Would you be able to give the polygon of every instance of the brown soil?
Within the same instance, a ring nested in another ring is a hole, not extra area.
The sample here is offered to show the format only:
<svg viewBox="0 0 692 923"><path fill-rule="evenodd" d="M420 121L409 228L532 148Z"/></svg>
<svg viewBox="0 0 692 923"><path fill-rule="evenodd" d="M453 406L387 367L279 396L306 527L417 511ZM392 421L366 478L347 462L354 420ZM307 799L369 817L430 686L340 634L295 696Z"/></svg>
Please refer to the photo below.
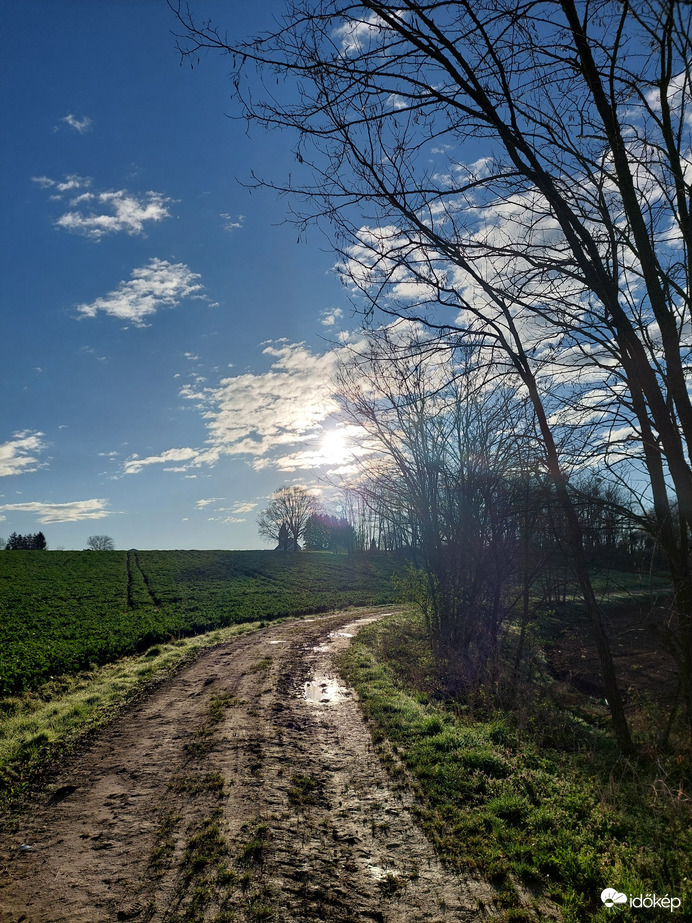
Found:
<svg viewBox="0 0 692 923"><path fill-rule="evenodd" d="M668 712L676 700L677 669L665 628L669 613L665 605L637 601L626 604L607 607L605 618L617 677L623 695L630 720L638 720L643 709L654 707L656 716ZM576 614L572 624L564 628L554 646L549 649L548 661L556 677L565 681L581 693L601 701L605 695L598 655L590 626L584 615Z"/></svg>
<svg viewBox="0 0 692 923"><path fill-rule="evenodd" d="M6 923L98 923L102 921L237 921L431 923L477 920L489 914L493 890L477 879L462 880L442 866L407 810L409 795L391 782L378 761L352 691L338 682L332 658L368 616L340 613L312 620L287 622L213 647L142 701L127 709L65 766L48 790L37 795L13 834L0 837L0 920Z"/></svg>

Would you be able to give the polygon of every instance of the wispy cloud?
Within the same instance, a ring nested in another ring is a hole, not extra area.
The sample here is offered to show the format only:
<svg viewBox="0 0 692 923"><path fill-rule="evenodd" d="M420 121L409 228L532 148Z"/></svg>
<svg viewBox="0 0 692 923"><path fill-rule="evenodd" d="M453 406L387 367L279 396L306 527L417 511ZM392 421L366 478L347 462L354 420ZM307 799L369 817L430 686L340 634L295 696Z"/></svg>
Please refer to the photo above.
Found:
<svg viewBox="0 0 692 923"><path fill-rule="evenodd" d="M90 131L93 123L91 118L84 116L80 118L71 113L66 116L61 118L59 121L80 134ZM57 131L60 126L60 124L56 128Z"/></svg>
<svg viewBox="0 0 692 923"><path fill-rule="evenodd" d="M0 510L3 514L0 518L6 519L5 512L23 512L35 514L41 524L68 522L75 522L85 520L101 519L110 515L110 511L106 509L108 501L104 499L91 499L59 503L51 503L38 501L6 504L0 505Z"/></svg>
<svg viewBox="0 0 692 923"><path fill-rule="evenodd" d="M212 462L218 460L218 455L212 455L190 447L182 447L169 449L156 456L141 458L136 454L127 459L124 464L124 470L126 474L137 474L145 468L152 465L162 464L166 466L174 465L163 470L176 471L185 471L191 466L197 466L205 462ZM180 465L181 461L186 464Z"/></svg>
<svg viewBox="0 0 692 923"><path fill-rule="evenodd" d="M225 498L208 498L197 501L196 506L197 510L203 510L211 515L207 516L209 522L220 522L228 524L246 522L245 514L249 513L256 509L258 505L258 501L237 501L230 507L218 506L217 504L222 503Z"/></svg>
<svg viewBox="0 0 692 923"><path fill-rule="evenodd" d="M225 498L205 498L197 501L196 506L197 509L204 509L209 506L216 503L223 502Z"/></svg>
<svg viewBox="0 0 692 923"><path fill-rule="evenodd" d="M245 216L241 214L237 215L231 215L223 212L220 217L225 220L223 226L224 230L231 231L239 229L243 227L244 220Z"/></svg>
<svg viewBox="0 0 692 923"><path fill-rule="evenodd" d="M83 177L76 174L69 174L64 177L62 181L58 181L46 176L38 176L32 177L32 181L43 189L51 189L55 199L61 199L64 193L69 192L73 192L79 189L84 189L90 187L92 181L90 177Z"/></svg>
<svg viewBox="0 0 692 923"><path fill-rule="evenodd" d="M256 501L252 502L253 501L245 502L239 501L234 504L231 511L237 514L242 514L252 512L258 505Z"/></svg>
<svg viewBox="0 0 692 923"><path fill-rule="evenodd" d="M11 439L0 445L0 477L33 472L42 466L37 454L45 447L42 438L44 434L40 432L21 431L14 433Z"/></svg>
<svg viewBox="0 0 692 923"><path fill-rule="evenodd" d="M300 457L305 469L325 465L325 458L317 449L326 423L338 408L331 391L330 381L336 369L339 350L331 350L321 354L314 354L303 344L278 341L265 347L263 352L273 360L270 369L263 374L247 373L221 379L217 386L200 388L190 385L183 386L180 393L185 399L196 403L206 423L208 434L206 446L196 449L191 447L170 449L160 454L143 458L133 456L125 462L124 472L134 474L153 464L183 463L175 471L215 464L221 456L245 456L255 469L279 465L281 459Z"/></svg>
<svg viewBox="0 0 692 923"><path fill-rule="evenodd" d="M116 289L90 303L77 305L77 311L84 317L95 317L100 311L138 326L145 326L145 319L155 314L160 308L177 306L184 297L199 297L203 287L199 280L202 276L193 272L183 263L173 264L167 261L154 258L146 265L132 271L130 280L121 281Z"/></svg>
<svg viewBox="0 0 692 923"><path fill-rule="evenodd" d="M31 178L40 188L51 191L53 200L62 201L66 193L80 193L71 198L67 204L67 209L55 222L56 227L99 241L105 236L124 232L131 236L143 233L146 225L159 222L170 217L169 206L173 200L159 192L149 191L139 194L134 194L125 189L96 192L91 190L92 179L74 174L65 176L60 182L44 175Z"/></svg>

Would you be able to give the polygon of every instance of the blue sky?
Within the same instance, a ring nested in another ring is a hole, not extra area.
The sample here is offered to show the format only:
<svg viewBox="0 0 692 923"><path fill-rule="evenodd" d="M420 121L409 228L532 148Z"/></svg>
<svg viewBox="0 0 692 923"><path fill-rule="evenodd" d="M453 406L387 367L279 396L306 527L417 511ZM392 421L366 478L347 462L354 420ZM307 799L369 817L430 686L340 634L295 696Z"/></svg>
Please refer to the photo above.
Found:
<svg viewBox="0 0 692 923"><path fill-rule="evenodd" d="M251 172L278 177L298 168L287 136L257 132L248 138L244 124L230 119L229 62L209 55L193 70L181 65L172 35L176 23L164 0L26 0L1 5L2 124L4 332L1 343L3 381L0 426L0 533L45 531L50 548L83 548L90 534L110 534L119 548L260 548L255 516L270 493L285 483L319 484L339 458L327 382L335 354L328 344L353 324L346 294L331 270L334 260L317 232L299 245L295 228L282 223L288 204L268 191L250 192L240 184ZM191 0L196 15L214 17L244 37L260 30L283 6L274 0L246 3Z"/></svg>

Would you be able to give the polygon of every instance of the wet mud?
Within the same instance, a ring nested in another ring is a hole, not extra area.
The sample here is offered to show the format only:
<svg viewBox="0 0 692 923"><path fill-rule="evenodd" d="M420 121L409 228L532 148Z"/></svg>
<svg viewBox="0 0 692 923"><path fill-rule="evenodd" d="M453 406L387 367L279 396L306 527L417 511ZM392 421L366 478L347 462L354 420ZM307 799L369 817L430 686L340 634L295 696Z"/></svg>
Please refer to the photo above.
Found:
<svg viewBox="0 0 692 923"><path fill-rule="evenodd" d="M38 793L13 833L0 838L0 920L4 923L96 923L120 920L205 923L239 921L362 923L464 923L492 917L492 888L475 878L462 879L442 865L412 818L409 791L393 783L378 760L352 690L339 679L332 660L364 623L382 614L350 612L280 624L214 647L104 729L56 778L48 791Z"/></svg>

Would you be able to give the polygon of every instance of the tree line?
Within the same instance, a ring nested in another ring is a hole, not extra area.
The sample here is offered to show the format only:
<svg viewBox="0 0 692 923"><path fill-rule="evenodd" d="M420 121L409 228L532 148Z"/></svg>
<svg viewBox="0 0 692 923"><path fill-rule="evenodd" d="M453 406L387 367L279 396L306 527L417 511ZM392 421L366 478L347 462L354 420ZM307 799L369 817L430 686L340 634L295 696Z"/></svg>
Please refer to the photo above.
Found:
<svg viewBox="0 0 692 923"><path fill-rule="evenodd" d="M12 532L7 540L0 538L0 549L9 550L47 550L47 541L43 532L40 531L35 534L31 533L24 535ZM109 536L105 535L93 535L88 537L86 545L86 550L114 550L115 546L113 539Z"/></svg>
<svg viewBox="0 0 692 923"><path fill-rule="evenodd" d="M4 546L6 550L44 550L48 547L44 532L40 531L36 533L20 534L16 532L11 533Z"/></svg>

